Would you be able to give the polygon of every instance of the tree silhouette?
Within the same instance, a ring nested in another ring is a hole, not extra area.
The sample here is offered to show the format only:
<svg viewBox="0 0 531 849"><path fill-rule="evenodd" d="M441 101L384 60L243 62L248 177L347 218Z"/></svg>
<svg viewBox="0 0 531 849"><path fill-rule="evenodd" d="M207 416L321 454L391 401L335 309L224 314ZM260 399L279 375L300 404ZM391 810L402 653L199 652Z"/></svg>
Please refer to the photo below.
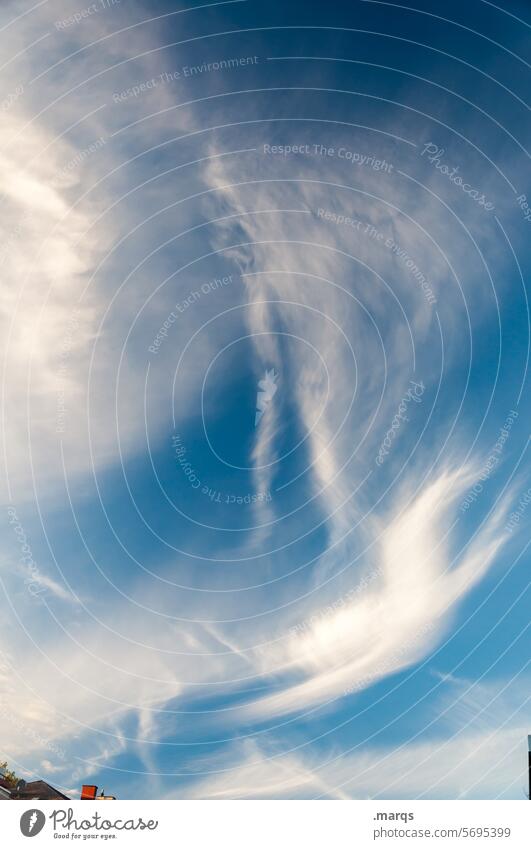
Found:
<svg viewBox="0 0 531 849"><path fill-rule="evenodd" d="M0 771L4 780L8 782L11 786L15 787L19 779L15 772L9 769L8 766L7 761L3 761L5 762L0 762Z"/></svg>

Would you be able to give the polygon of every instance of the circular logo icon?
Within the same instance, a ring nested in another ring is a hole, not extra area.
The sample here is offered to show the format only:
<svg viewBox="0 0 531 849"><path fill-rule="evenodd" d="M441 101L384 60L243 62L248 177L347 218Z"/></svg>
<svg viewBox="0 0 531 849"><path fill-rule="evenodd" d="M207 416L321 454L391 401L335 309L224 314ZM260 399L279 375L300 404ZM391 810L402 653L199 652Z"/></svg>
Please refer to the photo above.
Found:
<svg viewBox="0 0 531 849"><path fill-rule="evenodd" d="M20 828L23 835L27 837L33 837L40 833L40 832L44 826L46 819L45 814L41 811L37 809L30 809L23 814L20 819Z"/></svg>

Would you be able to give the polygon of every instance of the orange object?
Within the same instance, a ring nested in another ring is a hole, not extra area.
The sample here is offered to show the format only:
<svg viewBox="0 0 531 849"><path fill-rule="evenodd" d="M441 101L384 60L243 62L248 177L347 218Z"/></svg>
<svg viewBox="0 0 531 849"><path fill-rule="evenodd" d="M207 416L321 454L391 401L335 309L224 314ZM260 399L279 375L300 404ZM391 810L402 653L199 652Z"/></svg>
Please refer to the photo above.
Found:
<svg viewBox="0 0 531 849"><path fill-rule="evenodd" d="M94 800L96 797L97 789L98 789L96 785L82 785L80 800Z"/></svg>

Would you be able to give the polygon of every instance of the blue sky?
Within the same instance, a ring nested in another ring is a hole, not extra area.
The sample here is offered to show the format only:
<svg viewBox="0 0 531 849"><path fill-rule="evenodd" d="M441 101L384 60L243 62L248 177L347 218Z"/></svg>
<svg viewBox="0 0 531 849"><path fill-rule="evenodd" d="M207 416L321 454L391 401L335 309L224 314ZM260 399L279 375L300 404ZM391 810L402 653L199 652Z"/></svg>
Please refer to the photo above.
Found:
<svg viewBox="0 0 531 849"><path fill-rule="evenodd" d="M528 553L531 494L528 463L529 419L528 196L528 10L525 3L417 4L366 2L314 4L241 2L204 4L11 1L0 11L4 83L0 153L2 250L3 432L0 664L2 726L0 752L20 774L43 777L75 795L83 782L97 783L122 798L525 798L529 722Z"/></svg>

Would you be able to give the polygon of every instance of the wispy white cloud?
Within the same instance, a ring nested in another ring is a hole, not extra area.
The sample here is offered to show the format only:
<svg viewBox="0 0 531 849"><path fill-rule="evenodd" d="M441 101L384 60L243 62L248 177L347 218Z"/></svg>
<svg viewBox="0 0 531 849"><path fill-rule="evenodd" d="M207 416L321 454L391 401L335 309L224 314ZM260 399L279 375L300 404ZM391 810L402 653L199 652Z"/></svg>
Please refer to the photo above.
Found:
<svg viewBox="0 0 531 849"><path fill-rule="evenodd" d="M252 740L225 753L224 771L219 771L220 764L214 758L210 765L211 775L191 784L186 794L194 798L333 798L525 798L526 776L526 728L524 718L529 689L527 680L495 681L484 686L456 678L436 705L445 712L445 735L427 731L421 739L388 746L360 746L347 753L300 750L289 754L281 754Z"/></svg>
<svg viewBox="0 0 531 849"><path fill-rule="evenodd" d="M501 527L507 511L500 507L486 523L463 552L455 542L455 504L475 478L474 468L445 469L417 493L402 488L392 509L378 519L373 515L376 536L373 542L376 552L373 556L379 570L379 578L347 604L337 608L301 631L294 630L286 640L260 653L262 669L271 673L287 668L303 674L303 680L241 707L239 715L250 721L303 711L368 686L421 660L446 632L455 615L454 607L484 576L505 538Z"/></svg>

